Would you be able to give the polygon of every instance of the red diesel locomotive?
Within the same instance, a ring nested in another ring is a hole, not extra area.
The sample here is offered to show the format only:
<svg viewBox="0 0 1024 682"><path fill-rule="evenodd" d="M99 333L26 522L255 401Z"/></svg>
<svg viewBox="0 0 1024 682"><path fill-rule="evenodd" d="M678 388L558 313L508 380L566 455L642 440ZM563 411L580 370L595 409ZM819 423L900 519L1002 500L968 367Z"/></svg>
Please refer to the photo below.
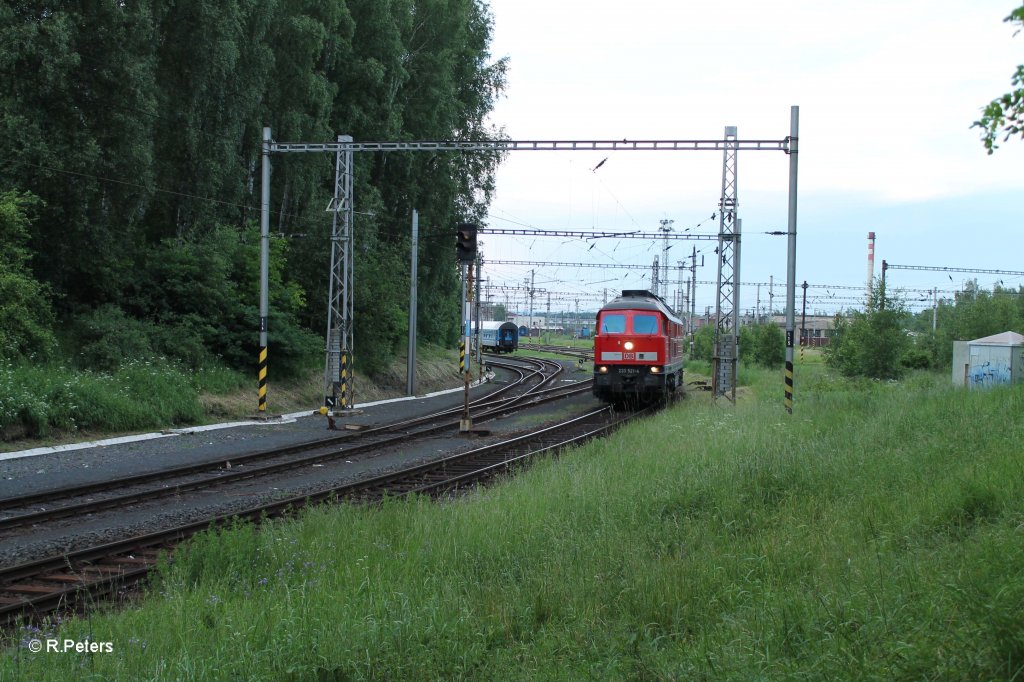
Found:
<svg viewBox="0 0 1024 682"><path fill-rule="evenodd" d="M659 296L644 290L624 290L621 296L609 302L598 312L594 342L594 395L605 402L649 401L667 401L683 384L683 371L684 325Z"/></svg>

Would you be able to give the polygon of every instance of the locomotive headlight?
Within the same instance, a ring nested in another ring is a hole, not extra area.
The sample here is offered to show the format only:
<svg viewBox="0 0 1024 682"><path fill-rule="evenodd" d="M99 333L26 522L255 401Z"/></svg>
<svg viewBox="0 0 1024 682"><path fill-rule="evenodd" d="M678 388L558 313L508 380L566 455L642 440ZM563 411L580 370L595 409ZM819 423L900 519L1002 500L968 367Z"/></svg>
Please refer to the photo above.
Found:
<svg viewBox="0 0 1024 682"><path fill-rule="evenodd" d="M624 346L625 350L631 350L635 347L632 341L625 341Z"/></svg>
<svg viewBox="0 0 1024 682"><path fill-rule="evenodd" d="M598 371L601 373L607 373L608 369L607 366L600 366Z"/></svg>
<svg viewBox="0 0 1024 682"><path fill-rule="evenodd" d="M660 372L660 368L656 366L651 366L650 370L652 374L657 374Z"/></svg>

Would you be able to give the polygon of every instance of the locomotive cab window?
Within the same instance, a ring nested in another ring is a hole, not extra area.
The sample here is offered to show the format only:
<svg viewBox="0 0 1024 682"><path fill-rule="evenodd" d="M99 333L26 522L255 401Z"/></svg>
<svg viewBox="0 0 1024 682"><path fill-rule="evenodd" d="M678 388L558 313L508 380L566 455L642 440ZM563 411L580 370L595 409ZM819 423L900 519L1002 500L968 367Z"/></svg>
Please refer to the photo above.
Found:
<svg viewBox="0 0 1024 682"><path fill-rule="evenodd" d="M601 319L600 333L605 334L620 334L625 333L626 323L626 316L623 314L604 314Z"/></svg>
<svg viewBox="0 0 1024 682"><path fill-rule="evenodd" d="M635 314L633 317L633 333L640 335L653 335L658 333L658 318L656 315L642 314Z"/></svg>

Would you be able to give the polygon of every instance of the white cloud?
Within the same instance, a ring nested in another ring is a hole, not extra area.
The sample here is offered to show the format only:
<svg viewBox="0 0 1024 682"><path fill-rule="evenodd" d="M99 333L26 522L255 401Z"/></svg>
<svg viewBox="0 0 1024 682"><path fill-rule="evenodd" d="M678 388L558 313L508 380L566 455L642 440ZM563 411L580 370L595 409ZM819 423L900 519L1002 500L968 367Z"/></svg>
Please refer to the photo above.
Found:
<svg viewBox="0 0 1024 682"><path fill-rule="evenodd" d="M492 0L496 29L493 55L510 57L509 90L492 117L514 139L720 139L725 125L738 125L741 139L783 139L789 132L790 105L800 105L800 172L801 220L828 220L829 225L803 224L798 268L811 268L827 257L836 233L865 234L873 225L845 222L840 207L875 205L886 218L918 203L959 196L961 207L1024 190L1024 141L1007 142L994 156L986 155L971 124L987 101L1009 89L1009 75L1024 58L1024 36L1012 37L1013 28L1001 21L1012 8L1005 0L956 0L841 3L824 1L738 2L567 0ZM721 190L721 154L712 152L628 152L602 153L514 152L500 171L494 215L515 216L543 228L607 229L636 222L653 231L664 216L684 225L716 207ZM788 159L780 152L748 152L739 158L739 195L744 224L776 227L785 220ZM903 259L1010 269L1009 264L991 265L1006 254L968 256L953 247L964 226L930 211L928 228L936 238ZM849 267L825 269L863 279L863 235L840 250ZM880 250L901 243L892 232L920 227L921 212L887 222L888 234L880 234ZM744 271L785 273L772 245L764 263L755 251L744 257ZM1024 223L1021 208L984 205L988 209ZM618 249L645 261L653 252L647 245ZM589 172L605 155L611 158L597 173ZM1009 226L990 225L992 239ZM577 257L596 259L592 250Z"/></svg>

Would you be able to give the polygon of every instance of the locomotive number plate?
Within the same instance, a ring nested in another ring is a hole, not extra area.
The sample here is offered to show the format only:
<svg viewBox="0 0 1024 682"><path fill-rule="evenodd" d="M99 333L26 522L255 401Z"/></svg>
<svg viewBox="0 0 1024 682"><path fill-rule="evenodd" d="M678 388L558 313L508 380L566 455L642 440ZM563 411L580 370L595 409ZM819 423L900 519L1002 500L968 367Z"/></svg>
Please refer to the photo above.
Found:
<svg viewBox="0 0 1024 682"><path fill-rule="evenodd" d="M618 371L621 374L639 374L639 369L634 367L620 367Z"/></svg>

